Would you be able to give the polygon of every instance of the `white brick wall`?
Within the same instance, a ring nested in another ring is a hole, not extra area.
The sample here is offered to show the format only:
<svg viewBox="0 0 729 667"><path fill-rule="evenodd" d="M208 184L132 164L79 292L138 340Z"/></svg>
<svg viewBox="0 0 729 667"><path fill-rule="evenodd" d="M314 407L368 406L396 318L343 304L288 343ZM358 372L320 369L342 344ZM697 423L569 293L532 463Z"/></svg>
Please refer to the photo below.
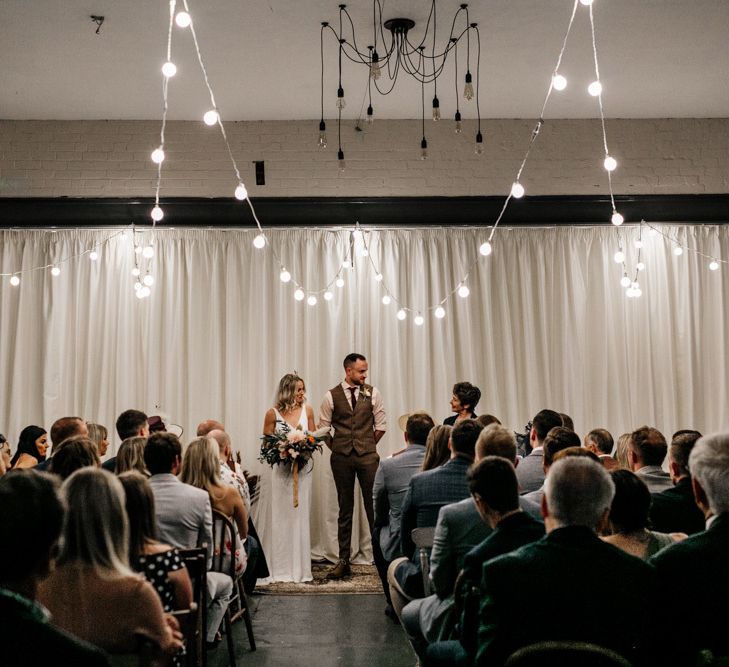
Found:
<svg viewBox="0 0 729 667"><path fill-rule="evenodd" d="M380 121L359 133L349 121L342 131L347 170L339 175L336 158L336 122L328 121L329 147L324 151L317 150L318 121L226 123L226 129L251 196L456 196L505 194L530 138L534 121L508 119L483 121L485 153L479 157L472 152L476 125L466 121L463 135L454 135L452 122L426 123L430 160L419 160L420 121ZM154 192L155 168L148 156L159 140L159 121L0 121L0 197L47 197L70 196L103 197L151 196ZM608 144L620 165L613 178L616 194L684 194L729 192L729 119L607 120ZM607 192L606 174L602 168L602 140L598 120L556 120L545 123L521 180L531 195L598 194ZM231 197L236 182L219 131L197 122L170 122L166 133L168 158L163 165L162 196ZM266 186L256 188L252 161L266 161Z"/></svg>

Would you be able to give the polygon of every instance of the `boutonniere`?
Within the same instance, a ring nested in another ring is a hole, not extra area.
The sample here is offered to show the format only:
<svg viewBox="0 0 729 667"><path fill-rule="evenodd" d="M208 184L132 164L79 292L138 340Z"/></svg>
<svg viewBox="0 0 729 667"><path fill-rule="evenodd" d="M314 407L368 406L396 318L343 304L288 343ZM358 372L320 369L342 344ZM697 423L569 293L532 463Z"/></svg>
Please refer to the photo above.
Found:
<svg viewBox="0 0 729 667"><path fill-rule="evenodd" d="M360 393L361 393L362 397L367 398L371 398L371 393L369 389L369 388L363 386Z"/></svg>

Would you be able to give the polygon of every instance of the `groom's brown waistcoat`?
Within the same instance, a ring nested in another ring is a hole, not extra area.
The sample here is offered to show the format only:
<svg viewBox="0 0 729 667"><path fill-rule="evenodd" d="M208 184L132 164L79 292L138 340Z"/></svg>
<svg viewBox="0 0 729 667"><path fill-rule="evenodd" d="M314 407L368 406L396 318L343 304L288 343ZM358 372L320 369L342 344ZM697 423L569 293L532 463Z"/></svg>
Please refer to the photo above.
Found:
<svg viewBox="0 0 729 667"><path fill-rule="evenodd" d="M369 385L360 386L358 399L353 412L351 401L351 396L347 396L341 384L330 390L333 401L333 409L331 424L334 429L334 435L332 439L332 452L348 455L354 450L359 455L377 451L374 436L374 417L372 405L372 396L373 388ZM370 396L364 395L365 389Z"/></svg>

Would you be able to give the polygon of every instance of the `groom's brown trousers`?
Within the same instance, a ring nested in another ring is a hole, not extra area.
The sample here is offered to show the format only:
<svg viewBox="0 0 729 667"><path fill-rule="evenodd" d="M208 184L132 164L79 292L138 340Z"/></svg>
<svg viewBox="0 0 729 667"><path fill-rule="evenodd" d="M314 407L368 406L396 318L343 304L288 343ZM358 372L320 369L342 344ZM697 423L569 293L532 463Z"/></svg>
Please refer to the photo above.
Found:
<svg viewBox="0 0 729 667"><path fill-rule="evenodd" d="M333 451L331 458L331 467L337 491L339 508L338 527L339 559L349 560L351 556L351 539L354 504L355 476L359 482L362 493L365 510L371 535L374 527L373 488L375 477L379 462L379 456L375 451L359 455L354 449L347 455Z"/></svg>

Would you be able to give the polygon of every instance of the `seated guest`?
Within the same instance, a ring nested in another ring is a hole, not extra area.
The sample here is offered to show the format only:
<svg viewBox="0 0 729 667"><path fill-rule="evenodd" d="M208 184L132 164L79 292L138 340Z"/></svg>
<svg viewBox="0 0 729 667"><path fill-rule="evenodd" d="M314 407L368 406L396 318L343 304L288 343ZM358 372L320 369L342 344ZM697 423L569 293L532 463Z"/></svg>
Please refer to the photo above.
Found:
<svg viewBox="0 0 729 667"><path fill-rule="evenodd" d="M425 596L419 555L410 535L414 528L434 527L441 507L468 497L469 493L466 472L474 458L476 441L482 428L475 420L461 420L453 429L450 438L451 459L441 467L414 475L411 479L402 504L400 545L403 557L394 560L388 569L388 578L392 604L399 617L406 601Z"/></svg>
<svg viewBox="0 0 729 667"><path fill-rule="evenodd" d="M76 436L65 440L57 447L51 460L49 471L58 475L64 480L71 476L75 471L85 467L99 467L101 464L95 445L89 438L81 436Z"/></svg>
<svg viewBox="0 0 729 667"><path fill-rule="evenodd" d="M128 523L124 506L124 491L117 478L102 469L88 467L77 471L64 482L61 490L67 505L62 544L57 567L39 588L39 600L50 612L57 626L112 653L130 653L137 650L140 635L150 641L158 650L160 657L174 655L182 646L179 627L175 619L165 616L159 599L151 585L130 569L128 562Z"/></svg>
<svg viewBox="0 0 729 667"><path fill-rule="evenodd" d="M10 443L6 440L4 435L0 434L0 475L4 475L7 471L11 469L11 450Z"/></svg>
<svg viewBox="0 0 729 667"><path fill-rule="evenodd" d="M501 425L501 421L493 415L489 414L485 415L481 415L476 417L476 421L480 424L485 428L492 424Z"/></svg>
<svg viewBox="0 0 729 667"><path fill-rule="evenodd" d="M115 472L119 475L126 472L132 471L136 471L147 477L151 476L144 463L144 451L147 440L146 437L137 436L137 437L128 438L122 442L117 453L115 464Z"/></svg>
<svg viewBox="0 0 729 667"><path fill-rule="evenodd" d="M551 429L544 440L543 445L543 470L546 478L557 453L568 448L576 447L579 448L581 444L579 436L572 430L562 426ZM524 494L525 499L541 507L541 503L544 492L544 485L534 491Z"/></svg>
<svg viewBox="0 0 729 667"><path fill-rule="evenodd" d="M50 475L28 471L8 475L0 479L0 556L0 640L1 663L5 667L40 667L54 664L87 667L108 666L108 660L101 650L55 627L49 620L48 613L36 602L38 586L51 572L63 522L64 508L57 492L58 481Z"/></svg>
<svg viewBox="0 0 729 667"><path fill-rule="evenodd" d="M571 417L565 413L559 413L562 420L562 426L570 430L574 431L574 423Z"/></svg>
<svg viewBox="0 0 729 667"><path fill-rule="evenodd" d="M121 413L117 419L115 426L119 439L123 441L129 438L138 437L149 437L149 427L146 414L138 410L130 409ZM116 457L112 457L103 463L102 467L111 472L116 472Z"/></svg>
<svg viewBox="0 0 729 667"><path fill-rule="evenodd" d="M421 471L431 470L439 467L446 463L451 458L451 452L449 448L449 444L452 426L446 425L437 425L429 431L425 444L425 453L422 462Z"/></svg>
<svg viewBox="0 0 729 667"><path fill-rule="evenodd" d="M616 651L632 663L640 663L655 650L654 606L658 591L653 567L601 541L594 531L607 519L614 492L614 485L609 475L601 465L581 457L567 457L553 464L547 477L543 507L547 536L510 553L486 562L483 567L481 585L482 598L478 639L477 662L479 666L501 665L514 651L526 645L542 641L557 640L588 642ZM535 622L526 622L525 609Z"/></svg>
<svg viewBox="0 0 729 667"><path fill-rule="evenodd" d="M618 437L615 449L615 458L618 464L619 468L630 470L631 468L628 458L628 454L630 443L631 433L625 433Z"/></svg>
<svg viewBox="0 0 729 667"><path fill-rule="evenodd" d="M558 413L552 410L545 409L540 411L533 419L529 434L529 442L531 449L529 455L524 457L517 468L516 472L522 495L538 489L544 484L543 447L544 441L551 429L555 427L562 427L562 419Z"/></svg>
<svg viewBox="0 0 729 667"><path fill-rule="evenodd" d="M689 465L696 502L706 518L706 531L691 536L679 543L661 551L649 561L656 567L666 595L666 605L672 610L681 610L680 631L671 635L670 648L675 651L673 664L696 665L699 651L710 650L715 658L726 658L729 654L729 635L726 631L723 609L729 596L729 571L727 567L727 555L729 551L729 433L703 436L695 445L689 457Z"/></svg>
<svg viewBox="0 0 729 667"><path fill-rule="evenodd" d="M600 460L608 472L618 469L620 467L618 461L611 456L614 445L614 441L610 432L605 429L593 429L584 438L584 448L594 453Z"/></svg>
<svg viewBox="0 0 729 667"><path fill-rule="evenodd" d="M628 461L631 470L644 481L651 493L659 493L673 487L673 483L669 474L661 468L667 452L667 444L664 436L655 428L644 426L632 432L629 443L628 452Z"/></svg>
<svg viewBox="0 0 729 667"><path fill-rule="evenodd" d="M207 491L181 482L177 477L181 463L181 446L177 436L165 432L152 435L148 440L144 450L145 465L151 474L149 481L153 492L159 539L163 542L182 549L194 548L206 544L208 551L208 570L212 564L213 544L213 528L211 503ZM207 571L208 602L207 613L207 643L214 644L217 632L226 610L233 590L233 583L230 577L221 573Z"/></svg>
<svg viewBox="0 0 729 667"><path fill-rule="evenodd" d="M464 660L470 664L476 656L479 605L481 600L480 590L481 574L484 563L496 557L513 551L524 545L537 541L544 535L544 525L522 510L515 471L507 457L487 456L472 467L469 473L469 486L478 511L483 520L494 530L489 536L465 555L463 565L463 573L455 592L455 603L454 614L457 625L451 633L443 635L453 637L454 641L437 642L428 649L428 663L452 665ZM509 430L503 429L512 438L514 451L516 447L514 435Z"/></svg>
<svg viewBox="0 0 729 667"><path fill-rule="evenodd" d="M205 436L215 439L218 447L219 471L222 483L226 485L233 486L239 493L249 515L250 515L251 505L250 491L247 483L245 477L239 475L228 465L228 461L232 460L232 445L230 437L225 431L218 429L214 429Z"/></svg>
<svg viewBox="0 0 729 667"><path fill-rule="evenodd" d="M235 545L225 544L227 551L222 558L222 572L229 571L230 559L234 554L235 562L235 572L240 575L246 568L246 553L242 543L247 537L248 515L242 500L235 488L225 485L221 482L217 442L212 438L206 436L192 441L187 447L183 457L179 477L180 481L207 492L213 509L231 520L237 530ZM218 555L219 545L216 540L213 554Z"/></svg>
<svg viewBox="0 0 729 667"><path fill-rule="evenodd" d="M186 568L176 547L159 542L156 538L156 522L154 510L154 496L146 477L137 471L129 471L118 476L125 493L125 506L129 523L129 561L133 569L140 573L152 584L159 596L165 612L176 610L188 609L192 601L192 585Z"/></svg>
<svg viewBox="0 0 729 667"><path fill-rule="evenodd" d="M464 556L491 533L491 527L481 518L475 499L472 481L472 470L477 463L469 469L467 476L471 497L442 507L438 516L430 559L430 582L433 593L409 602L402 610L402 624L416 653L423 659L428 644L451 630L453 622L454 589L458 575L464 565ZM497 459L505 465L512 467L502 459Z"/></svg>
<svg viewBox="0 0 729 667"><path fill-rule="evenodd" d="M617 470L610 473L616 488L609 515L609 525L603 536L603 540L642 560L646 560L663 548L687 537L685 533L668 533L655 532L648 529L648 520L651 496L645 483L632 472L625 470Z"/></svg>
<svg viewBox="0 0 729 667"><path fill-rule="evenodd" d="M106 427L102 425L90 422L87 422L88 435L89 439L93 442L96 447L99 458L101 459L105 456L109 446L108 437L108 431Z"/></svg>
<svg viewBox="0 0 729 667"><path fill-rule="evenodd" d="M15 454L11 459L10 466L13 469L21 469L34 467L46 459L46 454L48 447L46 430L38 426L31 425L26 427L22 430L18 439L18 445Z"/></svg>
<svg viewBox="0 0 729 667"><path fill-rule="evenodd" d="M688 534L693 534L703 531L705 527L703 514L696 504L692 489L690 473L688 467L689 455L701 435L698 431L685 430L674 433L669 449L669 470L674 486L662 492L653 494L650 512L650 519L654 529L664 532L680 532Z"/></svg>
<svg viewBox="0 0 729 667"><path fill-rule="evenodd" d="M458 422L465 419L476 419L475 408L481 397L481 393L480 389L469 382L459 382L453 386L451 402L450 400L451 409L455 414L445 419L443 424L453 426Z"/></svg>
<svg viewBox="0 0 729 667"><path fill-rule="evenodd" d="M224 431L225 429L222 423L211 419L209 419L202 422L197 426L196 433L197 437L203 437L208 435L211 431L216 430Z"/></svg>
<svg viewBox="0 0 729 667"><path fill-rule="evenodd" d="M39 471L46 471L50 469L50 462L58 447L64 440L77 436L84 437L88 437L88 430L85 421L79 417L64 417L55 421L51 427L50 436L52 446L49 454L44 461L40 462L36 468Z"/></svg>
<svg viewBox="0 0 729 667"><path fill-rule="evenodd" d="M374 560L381 580L387 601L386 614L392 618L395 616L391 604L387 574L387 568L394 559L402 556L400 545L401 505L412 477L421 470L426 450L425 444L435 426L433 419L426 413L415 413L408 416L404 436L406 447L392 456L381 460L376 473L373 487L374 527L372 539ZM442 427L449 431L451 427Z"/></svg>

